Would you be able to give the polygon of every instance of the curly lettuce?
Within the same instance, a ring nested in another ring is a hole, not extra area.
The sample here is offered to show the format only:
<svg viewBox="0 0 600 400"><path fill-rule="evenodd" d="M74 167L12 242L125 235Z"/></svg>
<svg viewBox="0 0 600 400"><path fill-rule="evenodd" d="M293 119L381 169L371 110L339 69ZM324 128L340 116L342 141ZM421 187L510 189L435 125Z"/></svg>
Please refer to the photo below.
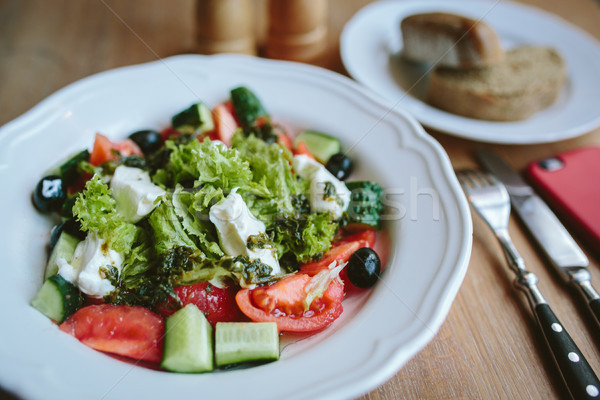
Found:
<svg viewBox="0 0 600 400"><path fill-rule="evenodd" d="M321 257L330 247L338 228L338 223L332 219L331 215L327 213L317 213L298 216L288 216L277 220L269 232L273 236L275 244L278 249L278 258L283 258L285 254L292 253L298 262L307 262Z"/></svg>
<svg viewBox="0 0 600 400"><path fill-rule="evenodd" d="M183 247L198 250L194 242L185 231L173 208L166 202L162 202L152 213L148 219L152 232L152 238L155 250L158 255L162 255L166 253L174 247Z"/></svg>
<svg viewBox="0 0 600 400"><path fill-rule="evenodd" d="M200 187L206 183L222 189L230 190L237 187L244 191L261 196L266 196L270 195L266 187L253 181L253 174L248 161L244 159L238 151L207 139L202 142L195 140L182 144L177 145L172 141L168 141L164 144L170 151L169 160L165 167L154 174L154 182L173 189L177 184L187 187Z"/></svg>
<svg viewBox="0 0 600 400"><path fill-rule="evenodd" d="M116 212L116 202L112 196L112 191L102 180L100 176L96 173L86 184L84 189L77 197L72 209L74 217L79 221L82 230L86 232L94 232L101 238L106 241L109 247L122 254L127 254L138 237L140 230L136 225L126 222L122 216Z"/></svg>
<svg viewBox="0 0 600 400"><path fill-rule="evenodd" d="M333 217L326 213L312 213L304 195L308 190L310 181L294 174L291 163L293 156L287 148L277 143L268 143L252 135L246 136L238 132L233 138L231 148L206 139L202 142L195 140L179 143L167 140L166 145L170 152L168 162L153 174L154 182L172 190L172 224L166 224L165 243L157 243L161 253L167 250L167 245L175 244L201 250L207 258L217 259L223 256L214 227L208 219L210 208L228 195L236 187L253 214L265 224L267 232L277 247L279 259L285 258L298 262L305 262L317 258L329 249L339 226ZM153 229L157 229L159 213L164 216L167 210L159 210L149 219ZM172 235L177 238L184 238L183 241L172 243Z"/></svg>
<svg viewBox="0 0 600 400"><path fill-rule="evenodd" d="M274 143L270 144L252 135L246 137L238 133L232 140L232 148L238 151L241 156L248 162L253 173L253 181L266 188L268 195L262 196L254 196L250 194L242 195L252 213L264 222L267 227L271 226L276 218L283 214L294 213L293 197L306 191L309 182L293 174L291 163L292 153L284 146Z"/></svg>

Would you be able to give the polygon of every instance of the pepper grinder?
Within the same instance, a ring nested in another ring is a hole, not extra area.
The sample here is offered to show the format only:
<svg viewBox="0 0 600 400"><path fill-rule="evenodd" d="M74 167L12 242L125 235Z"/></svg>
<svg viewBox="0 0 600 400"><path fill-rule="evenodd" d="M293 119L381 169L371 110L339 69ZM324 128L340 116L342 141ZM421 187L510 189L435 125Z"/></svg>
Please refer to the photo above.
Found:
<svg viewBox="0 0 600 400"><path fill-rule="evenodd" d="M256 54L256 46L254 20L253 0L196 0L196 23L197 51L202 54L231 53Z"/></svg>
<svg viewBox="0 0 600 400"><path fill-rule="evenodd" d="M321 56L327 47L327 0L269 0L268 7L268 29L265 50L265 57L304 62L313 62Z"/></svg>

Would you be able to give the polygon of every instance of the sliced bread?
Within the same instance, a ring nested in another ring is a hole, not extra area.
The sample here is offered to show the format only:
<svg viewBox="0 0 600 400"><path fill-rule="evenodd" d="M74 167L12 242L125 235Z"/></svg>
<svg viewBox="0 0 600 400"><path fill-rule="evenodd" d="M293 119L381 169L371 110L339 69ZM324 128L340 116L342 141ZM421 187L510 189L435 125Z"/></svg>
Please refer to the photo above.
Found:
<svg viewBox="0 0 600 400"><path fill-rule="evenodd" d="M447 68L436 68L430 75L426 99L429 104L449 112L476 119L503 121L522 120L551 105L557 98L566 80L566 67L562 57L554 49L536 46L527 46L507 51L505 60L497 65L479 69L460 70Z"/></svg>
<svg viewBox="0 0 600 400"><path fill-rule="evenodd" d="M504 54L498 35L489 25L482 21L478 21L459 15L440 12L414 14L403 19L400 25L403 41L402 55L409 60L436 64L442 66L458 68L470 68L488 66L502 61Z"/></svg>

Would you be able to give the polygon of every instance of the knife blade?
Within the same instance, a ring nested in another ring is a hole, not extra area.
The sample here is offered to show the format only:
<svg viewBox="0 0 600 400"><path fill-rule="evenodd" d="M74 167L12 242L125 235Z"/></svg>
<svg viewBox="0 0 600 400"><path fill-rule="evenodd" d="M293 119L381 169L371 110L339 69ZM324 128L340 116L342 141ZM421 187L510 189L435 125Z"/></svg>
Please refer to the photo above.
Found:
<svg viewBox="0 0 600 400"><path fill-rule="evenodd" d="M476 153L478 159L485 169L497 177L506 187L509 194L512 206L518 216L544 253L546 257L563 278L576 286L584 297L596 319L600 324L600 296L591 283L591 276L587 268L589 262L586 256L567 230L548 206L536 193L532 187L525 182L517 171L516 171L495 153L485 150L481 150Z"/></svg>

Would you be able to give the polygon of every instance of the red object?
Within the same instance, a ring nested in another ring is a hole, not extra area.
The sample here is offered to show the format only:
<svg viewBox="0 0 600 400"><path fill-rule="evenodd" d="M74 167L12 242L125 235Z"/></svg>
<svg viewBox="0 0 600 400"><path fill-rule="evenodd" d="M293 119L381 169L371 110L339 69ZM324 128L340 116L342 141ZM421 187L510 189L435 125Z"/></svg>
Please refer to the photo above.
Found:
<svg viewBox="0 0 600 400"><path fill-rule="evenodd" d="M236 130L239 126L233 114L233 105L228 106L227 104L232 102L227 102L218 105L212 110L215 127L215 138L225 143L228 147L231 146L231 140Z"/></svg>
<svg viewBox="0 0 600 400"><path fill-rule="evenodd" d="M188 304L194 304L203 312L207 319L213 326L218 322L232 322L239 321L242 315L235 300L236 289L232 287L223 289L217 287L207 282L197 283L197 284L175 287L174 290L184 306ZM179 308L164 306L158 310L159 314L166 318L174 313Z"/></svg>
<svg viewBox="0 0 600 400"><path fill-rule="evenodd" d="M171 138L171 137L176 138L180 137L182 133L176 130L171 127L169 127L164 129L159 133L163 142Z"/></svg>
<svg viewBox="0 0 600 400"><path fill-rule="evenodd" d="M346 262L355 251L362 247L366 247L363 242L356 241L352 242L347 242L334 245L320 260L302 265L300 267L300 272L312 276L325 269L333 262L336 261Z"/></svg>
<svg viewBox="0 0 600 400"><path fill-rule="evenodd" d="M300 273L296 273L269 286L252 289L241 289L236 296L236 302L243 313L255 322L276 322L280 332L310 332L320 330L326 327L339 317L343 311L342 302L344 292L343 285L336 278L332 281L322 297L314 300L306 311L303 303L306 296L305 287L310 280L310 276Z"/></svg>
<svg viewBox="0 0 600 400"><path fill-rule="evenodd" d="M532 184L564 223L566 227L570 228L582 237L593 248L597 249L600 243L600 147L586 147L558 154L554 157L560 165L556 169L552 167L553 159L547 159L530 164L527 169L527 175Z"/></svg>
<svg viewBox="0 0 600 400"><path fill-rule="evenodd" d="M376 234L375 230L369 229L351 234L346 236L342 236L336 243L337 244L352 242L356 241L361 243L363 247L374 248L376 240Z"/></svg>
<svg viewBox="0 0 600 400"><path fill-rule="evenodd" d="M141 306L135 306L103 304L101 305L91 305L80 309L59 326L61 330L75 337L86 345L97 350L115 354L138 360L159 363L162 358L162 353L164 329L164 319Z"/></svg>
<svg viewBox="0 0 600 400"><path fill-rule="evenodd" d="M274 125L273 128L278 137L277 142L282 145L286 147L289 150L293 152L293 144L292 140L284 128L280 125Z"/></svg>
<svg viewBox="0 0 600 400"><path fill-rule="evenodd" d="M136 143L129 139L118 142L112 142L109 138L97 132L96 134L92 151L90 155L90 164L97 166L108 161L115 160L119 155L124 157L134 155L144 156L143 155L142 151Z"/></svg>
<svg viewBox="0 0 600 400"><path fill-rule="evenodd" d="M297 145L294 154L297 155L301 155L301 154L305 155L314 160L315 159L313 155L310 152L304 141L300 141Z"/></svg>
<svg viewBox="0 0 600 400"><path fill-rule="evenodd" d="M93 175L89 173L86 172L81 175L72 185L68 187L68 191L69 195L73 195L74 194L83 191L85 187L86 182L93 177Z"/></svg>

